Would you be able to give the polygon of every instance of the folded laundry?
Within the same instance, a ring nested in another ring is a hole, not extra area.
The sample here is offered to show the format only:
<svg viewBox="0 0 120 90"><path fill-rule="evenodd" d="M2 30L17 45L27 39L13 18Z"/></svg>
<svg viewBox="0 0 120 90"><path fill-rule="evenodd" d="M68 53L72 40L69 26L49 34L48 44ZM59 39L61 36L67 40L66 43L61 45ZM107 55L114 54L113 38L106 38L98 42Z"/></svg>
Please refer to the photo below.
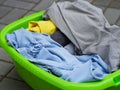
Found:
<svg viewBox="0 0 120 90"><path fill-rule="evenodd" d="M33 21L29 22L29 26L28 29L33 32L43 33L48 34L52 34L56 31L56 27L52 21L48 20L46 21Z"/></svg>
<svg viewBox="0 0 120 90"><path fill-rule="evenodd" d="M70 43L70 41L61 31L57 30L54 34L51 35L51 38L55 41L62 45L63 46L64 46Z"/></svg>
<svg viewBox="0 0 120 90"><path fill-rule="evenodd" d="M110 67L111 72L114 71L118 70L120 67L120 27L113 25L111 26L106 19L103 14L102 10L96 7L91 4L86 0L75 0L72 2L67 1L61 2L54 2L48 9L45 15L49 17L55 24L60 30L61 32L65 34L68 38L78 49L82 51L83 54L93 54L95 53L101 56L101 57Z"/></svg>
<svg viewBox="0 0 120 90"><path fill-rule="evenodd" d="M71 54L58 43L54 41L54 40L50 38L50 35L38 33L31 32L27 30L22 28L13 32L12 34L8 34L6 35L6 39L7 39L9 44L11 45L21 54L27 59L31 62L45 70L65 80L75 82L79 82L94 81L103 79L109 72L109 70L106 63L96 54L91 55L75 56Z"/></svg>

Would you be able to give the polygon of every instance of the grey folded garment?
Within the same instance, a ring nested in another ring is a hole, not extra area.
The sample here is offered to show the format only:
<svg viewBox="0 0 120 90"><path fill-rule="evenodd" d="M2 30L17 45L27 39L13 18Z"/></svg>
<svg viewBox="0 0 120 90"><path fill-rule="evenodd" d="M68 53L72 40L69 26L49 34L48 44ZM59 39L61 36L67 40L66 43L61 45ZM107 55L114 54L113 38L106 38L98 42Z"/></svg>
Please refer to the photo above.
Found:
<svg viewBox="0 0 120 90"><path fill-rule="evenodd" d="M119 40L120 34L120 27L113 25L111 26L106 19L103 14L102 10L94 6L88 2L84 0L76 0L73 2L66 1L62 2L54 2L48 9L46 13L46 14L55 24L60 30L61 32L65 34L68 38L78 49L82 50L82 53L85 54L91 54L95 53L99 54L106 63L110 66L110 70L113 71L115 71L119 69L120 67L120 38Z"/></svg>

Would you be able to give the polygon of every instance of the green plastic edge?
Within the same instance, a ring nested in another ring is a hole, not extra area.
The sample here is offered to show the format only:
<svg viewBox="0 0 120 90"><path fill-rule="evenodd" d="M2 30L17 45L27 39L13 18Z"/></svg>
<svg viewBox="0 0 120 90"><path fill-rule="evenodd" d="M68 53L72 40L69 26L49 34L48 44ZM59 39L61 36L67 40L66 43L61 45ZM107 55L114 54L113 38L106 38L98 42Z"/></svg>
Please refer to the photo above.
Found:
<svg viewBox="0 0 120 90"><path fill-rule="evenodd" d="M48 82L57 87L62 89L63 90L79 90L77 89L86 90L103 90L112 86L116 86L120 85L120 70L117 71L105 77L103 80L95 82L81 83L74 83L66 81L55 76L39 68L28 61L21 55L18 52L8 45L6 40L5 37L6 34L9 33L13 32L15 30L19 29L21 27L27 28L28 24L27 22L31 21L32 20L37 20L35 21L42 19L42 15L43 15L45 11L40 11L36 13L25 17L14 22L6 26L0 33L0 45L14 60L14 62L16 62L20 64L30 72L32 73L39 78L40 78ZM19 58L20 59L18 62L16 58ZM23 23L26 22L26 24Z"/></svg>

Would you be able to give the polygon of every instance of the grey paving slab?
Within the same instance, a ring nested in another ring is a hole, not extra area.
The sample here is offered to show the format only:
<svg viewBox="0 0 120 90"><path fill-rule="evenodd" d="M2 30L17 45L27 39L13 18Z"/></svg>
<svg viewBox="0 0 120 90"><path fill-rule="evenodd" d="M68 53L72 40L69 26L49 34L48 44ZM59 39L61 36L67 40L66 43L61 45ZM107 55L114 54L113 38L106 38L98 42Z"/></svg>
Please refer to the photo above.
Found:
<svg viewBox="0 0 120 90"><path fill-rule="evenodd" d="M19 80L23 81L18 74L15 68L11 69L13 70L6 76L8 77Z"/></svg>
<svg viewBox="0 0 120 90"><path fill-rule="evenodd" d="M0 75L4 75L8 73L9 71L9 69L10 71L13 66L13 64L5 62L0 61Z"/></svg>
<svg viewBox="0 0 120 90"><path fill-rule="evenodd" d="M41 0L41 2L34 8L32 9L36 11L48 9L47 8L55 1L57 0Z"/></svg>
<svg viewBox="0 0 120 90"><path fill-rule="evenodd" d="M21 82L14 80L6 78L4 80L3 79L1 83L0 81L0 90L32 90L28 85L22 82Z"/></svg>
<svg viewBox="0 0 120 90"><path fill-rule="evenodd" d="M95 0L93 4L98 5L105 6L109 5L112 0Z"/></svg>
<svg viewBox="0 0 120 90"><path fill-rule="evenodd" d="M0 0L0 4L1 4L6 0Z"/></svg>
<svg viewBox="0 0 120 90"><path fill-rule="evenodd" d="M21 8L26 9L31 9L35 4L34 3L24 2L20 0L8 0L4 2L4 6L5 5L13 7Z"/></svg>
<svg viewBox="0 0 120 90"><path fill-rule="evenodd" d="M1 14L0 12L0 18L7 14L11 9L12 11L12 8L3 6L0 6L0 10Z"/></svg>
<svg viewBox="0 0 120 90"><path fill-rule="evenodd" d="M28 10L24 10L15 8L16 9L14 9L4 17L1 19L0 18L0 23L9 24L9 23L14 21L22 17L27 11Z"/></svg>
<svg viewBox="0 0 120 90"><path fill-rule="evenodd" d="M34 3L37 3L42 0L19 0L17 1L22 1Z"/></svg>
<svg viewBox="0 0 120 90"><path fill-rule="evenodd" d="M1 30L6 26L4 24L0 24L0 30Z"/></svg>
<svg viewBox="0 0 120 90"><path fill-rule="evenodd" d="M34 11L30 11L25 15L23 16L27 16L32 14L36 12Z"/></svg>
<svg viewBox="0 0 120 90"><path fill-rule="evenodd" d="M120 9L120 0L113 0L113 1L110 6L110 7L115 8L116 8Z"/></svg>
<svg viewBox="0 0 120 90"><path fill-rule="evenodd" d="M105 12L104 14L110 24L115 24L115 23L119 17L120 15L120 9L118 9L108 8Z"/></svg>
<svg viewBox="0 0 120 90"><path fill-rule="evenodd" d="M0 59L8 62L13 62L10 56L1 48L0 49Z"/></svg>

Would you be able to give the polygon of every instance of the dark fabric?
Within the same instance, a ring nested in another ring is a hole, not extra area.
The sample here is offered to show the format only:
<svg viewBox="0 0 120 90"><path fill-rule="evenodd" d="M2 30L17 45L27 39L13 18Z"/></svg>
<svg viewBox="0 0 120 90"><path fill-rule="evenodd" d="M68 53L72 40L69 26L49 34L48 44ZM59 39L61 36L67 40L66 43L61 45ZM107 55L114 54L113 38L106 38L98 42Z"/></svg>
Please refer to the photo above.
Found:
<svg viewBox="0 0 120 90"><path fill-rule="evenodd" d="M61 31L57 30L52 36L51 34L51 38L63 46L64 46L70 43L70 41Z"/></svg>

